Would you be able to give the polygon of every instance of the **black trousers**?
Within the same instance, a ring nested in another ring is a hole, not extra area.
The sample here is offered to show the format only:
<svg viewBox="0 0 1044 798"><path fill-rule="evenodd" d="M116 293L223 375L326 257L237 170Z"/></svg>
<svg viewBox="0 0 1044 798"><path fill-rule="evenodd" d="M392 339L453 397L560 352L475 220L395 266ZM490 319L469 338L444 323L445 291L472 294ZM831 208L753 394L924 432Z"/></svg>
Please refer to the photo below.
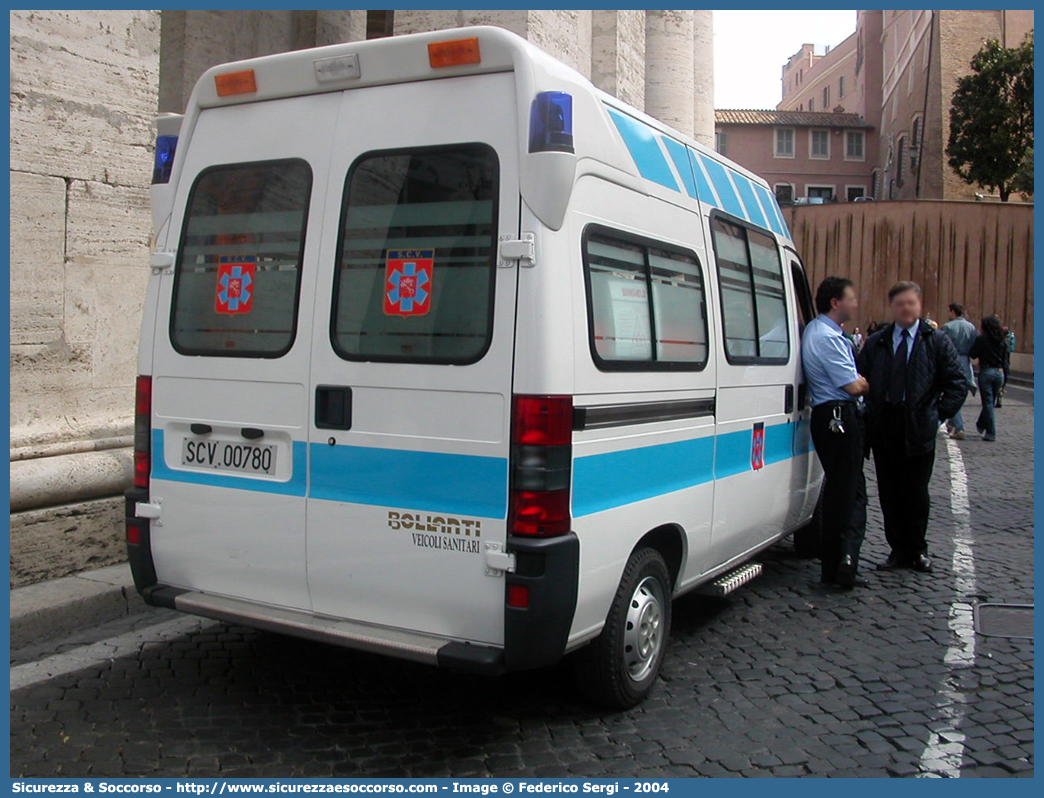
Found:
<svg viewBox="0 0 1044 798"><path fill-rule="evenodd" d="M905 416L902 406L885 405L881 421L881 428L872 447L886 538L893 554L901 560L908 561L927 553L926 535L930 508L929 482L934 465L935 448L922 455L908 456L905 450Z"/></svg>
<svg viewBox="0 0 1044 798"><path fill-rule="evenodd" d="M867 498L863 466L864 444L864 426L862 418L854 403L835 404L827 403L813 408L811 420L811 433L816 452L824 470L821 551L822 578L826 581L834 581L839 561L845 555L853 556L858 568L859 551L865 535ZM839 408L844 433L830 432L829 426L835 407Z"/></svg>

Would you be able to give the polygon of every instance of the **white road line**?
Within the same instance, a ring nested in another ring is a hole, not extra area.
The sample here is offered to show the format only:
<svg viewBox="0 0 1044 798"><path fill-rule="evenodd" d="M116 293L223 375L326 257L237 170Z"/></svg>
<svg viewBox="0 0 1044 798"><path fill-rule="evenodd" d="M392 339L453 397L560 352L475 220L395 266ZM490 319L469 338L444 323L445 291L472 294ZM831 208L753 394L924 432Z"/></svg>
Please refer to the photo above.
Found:
<svg viewBox="0 0 1044 798"><path fill-rule="evenodd" d="M214 625L213 621L192 616L185 616L129 632L37 661L12 667L10 674L10 691L23 688L121 657L138 653L144 644L163 641L173 637Z"/></svg>
<svg viewBox="0 0 1044 798"><path fill-rule="evenodd" d="M961 452L954 439L946 439L950 471L951 514L953 519L953 543L952 570L955 576L955 600L949 613L948 624L956 640L945 652L944 663L952 669L939 693L947 703L942 709L944 726L932 732L920 760L922 771L929 775L959 777L964 753L965 735L959 729L965 717L967 697L958 687L956 671L975 666L975 638L973 608L969 598L977 592L971 533L967 477Z"/></svg>

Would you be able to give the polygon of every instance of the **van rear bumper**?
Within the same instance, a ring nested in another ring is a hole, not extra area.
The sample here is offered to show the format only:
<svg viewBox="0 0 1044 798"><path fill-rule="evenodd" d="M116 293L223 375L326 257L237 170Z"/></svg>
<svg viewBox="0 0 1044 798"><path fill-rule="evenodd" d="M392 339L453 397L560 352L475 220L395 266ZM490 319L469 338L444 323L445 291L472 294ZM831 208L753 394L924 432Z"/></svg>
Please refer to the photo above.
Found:
<svg viewBox="0 0 1044 798"><path fill-rule="evenodd" d="M150 603L209 618L350 648L468 672L495 675L504 672L503 651L496 647L473 644L367 623L329 617L232 598L166 587L158 587L148 591Z"/></svg>

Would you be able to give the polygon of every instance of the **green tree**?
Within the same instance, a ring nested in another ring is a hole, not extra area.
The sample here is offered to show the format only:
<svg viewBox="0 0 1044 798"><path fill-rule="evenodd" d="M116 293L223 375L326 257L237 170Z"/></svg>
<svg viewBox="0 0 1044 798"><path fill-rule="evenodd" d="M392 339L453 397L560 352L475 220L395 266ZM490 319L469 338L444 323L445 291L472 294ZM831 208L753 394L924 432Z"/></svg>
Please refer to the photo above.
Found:
<svg viewBox="0 0 1044 798"><path fill-rule="evenodd" d="M1028 196L1032 196L1034 192L1034 149L1032 144L1027 151L1027 153L1015 177L1012 182L1012 190Z"/></svg>
<svg viewBox="0 0 1044 798"><path fill-rule="evenodd" d="M1004 48L995 40L988 40L971 60L972 73L961 78L951 100L949 141L946 150L949 165L967 183L998 191L1002 201L1008 201L1016 177L1033 142L1033 70L1034 44L1032 31L1018 48Z"/></svg>

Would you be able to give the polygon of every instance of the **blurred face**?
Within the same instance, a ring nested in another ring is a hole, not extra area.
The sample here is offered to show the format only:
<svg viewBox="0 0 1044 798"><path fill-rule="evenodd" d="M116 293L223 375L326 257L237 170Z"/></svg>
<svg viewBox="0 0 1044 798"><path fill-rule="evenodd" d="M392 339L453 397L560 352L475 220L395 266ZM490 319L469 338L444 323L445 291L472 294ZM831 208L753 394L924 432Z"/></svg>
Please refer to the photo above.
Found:
<svg viewBox="0 0 1044 798"><path fill-rule="evenodd" d="M901 327L908 328L921 318L922 306L921 299L916 290L910 289L895 295L891 300L890 305L894 321Z"/></svg>
<svg viewBox="0 0 1044 798"><path fill-rule="evenodd" d="M832 306L834 310L834 314L839 324L843 324L853 318L858 307L858 301L854 286L846 286L842 297L839 299L832 300Z"/></svg>

